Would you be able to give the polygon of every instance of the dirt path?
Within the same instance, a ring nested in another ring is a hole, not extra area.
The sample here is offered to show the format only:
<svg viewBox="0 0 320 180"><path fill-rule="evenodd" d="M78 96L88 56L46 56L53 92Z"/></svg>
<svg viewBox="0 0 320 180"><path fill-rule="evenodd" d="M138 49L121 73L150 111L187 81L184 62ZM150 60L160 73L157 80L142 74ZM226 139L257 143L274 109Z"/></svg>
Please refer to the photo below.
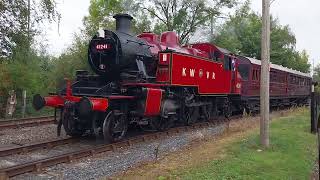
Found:
<svg viewBox="0 0 320 180"><path fill-rule="evenodd" d="M229 130L222 135L218 137L204 137L193 142L186 147L161 158L156 161L148 162L143 163L136 167L134 167L125 172L112 177L111 179L152 179L156 179L160 176L167 176L176 170L188 168L192 165L193 167L205 163L214 159L222 159L225 155L225 147L231 143L244 139L249 135L257 130L259 126L259 117L248 117L241 120L230 123ZM277 117L284 116L289 116L293 111L289 110L284 112L277 112L270 114L273 119Z"/></svg>

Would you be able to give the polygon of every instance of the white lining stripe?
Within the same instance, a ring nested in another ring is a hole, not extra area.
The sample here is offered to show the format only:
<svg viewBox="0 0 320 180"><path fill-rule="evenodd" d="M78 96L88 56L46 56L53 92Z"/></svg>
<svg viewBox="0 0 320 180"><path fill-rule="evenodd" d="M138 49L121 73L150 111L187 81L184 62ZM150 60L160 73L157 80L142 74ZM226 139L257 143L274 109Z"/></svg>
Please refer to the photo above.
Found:
<svg viewBox="0 0 320 180"><path fill-rule="evenodd" d="M295 70L284 67L280 65L270 63L270 67L274 69L275 69L287 72L294 74L296 74L302 76L311 78L311 75L307 73L305 73ZM253 64L260 65L261 67L261 60L254 59L254 58L247 57L241 56L247 59Z"/></svg>

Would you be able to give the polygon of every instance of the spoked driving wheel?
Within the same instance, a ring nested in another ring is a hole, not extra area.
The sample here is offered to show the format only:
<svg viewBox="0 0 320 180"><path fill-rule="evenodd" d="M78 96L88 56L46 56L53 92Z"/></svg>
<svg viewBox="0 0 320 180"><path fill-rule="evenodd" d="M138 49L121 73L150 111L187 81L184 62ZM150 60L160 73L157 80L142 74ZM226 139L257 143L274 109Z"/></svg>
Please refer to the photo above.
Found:
<svg viewBox="0 0 320 180"><path fill-rule="evenodd" d="M165 131L172 127L174 124L175 118L176 117L172 115L165 118L166 117L158 117L155 119L154 120L153 124L154 128L158 131Z"/></svg>
<svg viewBox="0 0 320 180"><path fill-rule="evenodd" d="M98 119L100 119L100 117L98 113L96 113L93 115L92 124L92 131L96 138L102 138L102 122Z"/></svg>
<svg viewBox="0 0 320 180"><path fill-rule="evenodd" d="M104 121L103 126L103 134L105 141L110 142L110 143L113 142L119 141L125 137L128 128L128 124L126 119L126 115L117 110L113 110L108 113Z"/></svg>
<svg viewBox="0 0 320 180"><path fill-rule="evenodd" d="M81 136L84 132L84 130L80 128L78 128L78 125L75 118L74 105L71 103L67 102L66 104L65 102L65 106L63 110L61 119L62 123L62 124L67 135L69 135L73 137L77 137ZM61 125L60 126L61 128Z"/></svg>
<svg viewBox="0 0 320 180"><path fill-rule="evenodd" d="M163 121L162 118L157 116L158 117L154 117L150 118L149 123L150 126L152 130L157 131L161 130L159 131L161 131L163 125Z"/></svg>
<svg viewBox="0 0 320 180"><path fill-rule="evenodd" d="M190 107L185 107L184 113L186 125L190 125L196 122L197 122L197 121L199 117L199 107L197 106L192 106Z"/></svg>
<svg viewBox="0 0 320 180"><path fill-rule="evenodd" d="M205 105L200 107L200 111L201 115L200 115L202 119L202 120L207 121L209 121L211 118L212 105L211 104L209 105Z"/></svg>

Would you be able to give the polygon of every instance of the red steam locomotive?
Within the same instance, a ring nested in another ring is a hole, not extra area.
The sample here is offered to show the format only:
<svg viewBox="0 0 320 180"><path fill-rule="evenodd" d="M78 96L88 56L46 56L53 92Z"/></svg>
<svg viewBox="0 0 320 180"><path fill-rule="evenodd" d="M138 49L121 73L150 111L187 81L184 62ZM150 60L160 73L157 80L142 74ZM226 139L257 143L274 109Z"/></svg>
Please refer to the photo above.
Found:
<svg viewBox="0 0 320 180"><path fill-rule="evenodd" d="M125 137L129 125L151 130L164 130L176 124L183 124L187 125L199 121L205 121L219 115L229 116L233 113L247 111L257 111L259 107L260 61L251 58L236 56L226 50L209 43L200 43L183 46L179 45L179 39L175 32L164 32L159 36L153 33L143 33L137 36L132 35L130 31L132 17L127 14L118 14L114 16L116 20L116 31L103 30L93 37L88 47L88 61L95 74L91 75L86 71L76 71L76 81L72 84L67 80L67 86L58 93L43 97L39 95L34 95L33 106L38 110L45 106L53 107L62 110L58 126L58 134L63 126L67 134L73 136L80 136L87 132L93 133L98 136L103 135L106 141L112 142L120 140ZM270 93L272 106L282 106L308 103L311 86L311 79L309 75L280 66L272 64L270 68Z"/></svg>

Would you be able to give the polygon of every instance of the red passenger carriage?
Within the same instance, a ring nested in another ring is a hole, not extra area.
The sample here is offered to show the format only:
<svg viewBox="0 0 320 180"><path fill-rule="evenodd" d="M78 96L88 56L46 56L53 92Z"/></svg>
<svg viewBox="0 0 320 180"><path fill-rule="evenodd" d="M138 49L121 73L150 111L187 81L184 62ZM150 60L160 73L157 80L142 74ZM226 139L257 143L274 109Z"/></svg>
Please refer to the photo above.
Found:
<svg viewBox="0 0 320 180"><path fill-rule="evenodd" d="M291 106L297 105L308 104L308 102L311 90L311 82L312 80L309 74L290 69L279 65L274 64L270 64L270 105L274 107ZM261 65L261 61L253 58L239 56L237 62L239 71L241 75L242 79L242 90L241 94L243 102L246 106L247 110L254 111L258 111L260 106L259 102L260 96L260 83Z"/></svg>

